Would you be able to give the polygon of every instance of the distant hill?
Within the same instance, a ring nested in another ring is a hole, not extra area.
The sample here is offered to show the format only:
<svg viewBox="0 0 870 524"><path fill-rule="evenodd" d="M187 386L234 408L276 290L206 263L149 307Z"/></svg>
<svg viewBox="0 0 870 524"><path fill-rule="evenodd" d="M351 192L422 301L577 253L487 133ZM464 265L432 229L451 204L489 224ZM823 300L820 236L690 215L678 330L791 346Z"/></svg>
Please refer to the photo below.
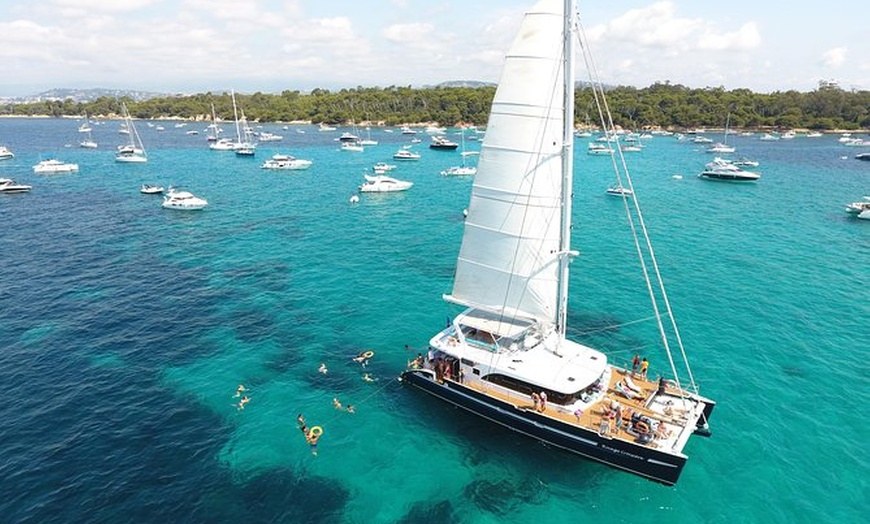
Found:
<svg viewBox="0 0 870 524"><path fill-rule="evenodd" d="M452 88L471 88L492 87L496 87L497 83L468 80L456 80L452 81L448 81L437 84L435 87ZM589 81L576 81L576 88L589 88L593 86ZM616 86L608 85L602 85L602 88L607 91L612 89Z"/></svg>
<svg viewBox="0 0 870 524"><path fill-rule="evenodd" d="M56 88L33 95L19 97L1 98L0 102L7 103L28 103L57 100L60 101L70 99L76 102L91 102L96 100L101 97L111 97L116 98L129 97L135 101L142 101L154 98L165 97L169 95L162 93L150 92L133 90L98 88L79 89L71 88Z"/></svg>
<svg viewBox="0 0 870 524"><path fill-rule="evenodd" d="M497 84L490 82L486 82L467 80L456 80L452 81L448 81L439 83L434 87L443 88L472 88L491 87L495 87Z"/></svg>

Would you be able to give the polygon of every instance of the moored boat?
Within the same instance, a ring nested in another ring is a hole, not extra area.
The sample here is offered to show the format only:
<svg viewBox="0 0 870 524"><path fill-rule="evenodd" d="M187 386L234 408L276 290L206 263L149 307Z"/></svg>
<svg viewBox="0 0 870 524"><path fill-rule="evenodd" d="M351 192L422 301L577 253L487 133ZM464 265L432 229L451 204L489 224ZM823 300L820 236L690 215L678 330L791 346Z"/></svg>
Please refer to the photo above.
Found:
<svg viewBox="0 0 870 524"><path fill-rule="evenodd" d="M359 191L364 193L391 192L403 191L408 189L413 186L413 182L404 181L384 175L363 175L366 181L359 187Z"/></svg>
<svg viewBox="0 0 870 524"><path fill-rule="evenodd" d="M41 174L56 174L77 172L79 168L78 164L62 162L56 159L46 159L33 166L34 173Z"/></svg>
<svg viewBox="0 0 870 524"><path fill-rule="evenodd" d="M421 154L406 149L401 149L393 155L393 159L400 160L418 160L421 158Z"/></svg>
<svg viewBox="0 0 870 524"><path fill-rule="evenodd" d="M312 161L308 160L295 158L291 155L279 154L274 154L272 158L265 161L261 167L264 169L287 170L303 170L308 168L312 165Z"/></svg>
<svg viewBox="0 0 870 524"><path fill-rule="evenodd" d="M32 186L18 183L12 179L8 178L0 178L0 192L8 194L15 193L22 193L31 191Z"/></svg>
<svg viewBox="0 0 870 524"><path fill-rule="evenodd" d="M206 200L196 196L187 191L181 191L170 188L161 206L168 209L185 210L199 210L204 208L209 204Z"/></svg>
<svg viewBox="0 0 870 524"><path fill-rule="evenodd" d="M504 64L504 70L494 98L467 215L452 291L444 300L466 308L429 340L428 356L415 359L401 375L401 381L482 418L564 450L666 484L676 483L688 459L683 450L693 433L709 434L707 421L716 403L700 395L692 375L683 385L671 358L686 355L678 336L669 342L662 322L677 331L668 302L665 313L657 314L662 346L671 364L672 378L647 379L647 362L636 372L611 364L603 352L567 338L568 264L578 253L571 249L573 173L574 30L579 30L572 0L543 0L527 13ZM664 293L662 278L646 272L647 287ZM645 226L638 226L645 241L650 246ZM670 344L677 344L680 351L670 351Z"/></svg>
<svg viewBox="0 0 870 524"><path fill-rule="evenodd" d="M140 188L140 193L147 194L161 194L164 192L164 188L162 186L150 184L143 184Z"/></svg>

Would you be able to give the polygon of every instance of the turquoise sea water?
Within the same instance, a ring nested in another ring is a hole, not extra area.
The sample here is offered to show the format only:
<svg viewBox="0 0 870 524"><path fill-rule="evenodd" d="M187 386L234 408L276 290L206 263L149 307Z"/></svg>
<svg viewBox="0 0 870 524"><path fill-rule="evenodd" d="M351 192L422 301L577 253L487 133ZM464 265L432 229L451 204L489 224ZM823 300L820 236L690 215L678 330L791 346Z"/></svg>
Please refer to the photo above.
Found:
<svg viewBox="0 0 870 524"><path fill-rule="evenodd" d="M204 134L189 137L169 123L163 133L137 123L151 160L143 166L114 163L117 122L95 128L99 150L79 150L75 120L1 119L0 143L14 149L17 158L0 162L0 175L34 185L32 194L0 195L2 284L0 288L0 378L6 393L0 408L0 513L7 522L632 522L860 522L869 496L865 409L870 362L870 223L846 218L843 205L870 193L870 167L832 137L766 143L754 137L732 138L740 154L760 161L761 182L747 186L698 180L695 175L710 157L697 146L658 136L627 158L701 392L717 400L712 439L693 438L685 452L691 457L677 487L665 487L546 447L452 408L395 381L405 364L457 310L440 299L450 286L472 179L441 177L438 171L460 162L459 153L431 151L420 143L421 161L400 164L395 174L416 184L405 194L362 195L359 204L349 204L366 168L390 157L409 137L371 130L381 143L361 153L339 152L334 133L319 133L314 126L264 126L285 140L261 145L255 160L207 150ZM600 347L619 363L638 351L650 358L654 373L667 367L647 318L646 300L620 201L603 193L613 181L606 158L585 156L585 141L577 140L574 247L582 252L572 267L569 322L576 338ZM158 197L138 194L140 183L179 184L210 201L207 210L189 213L163 210ZM307 172L270 172L258 166L276 151L315 161ZM77 175L34 176L30 166L48 155L81 164ZM325 431L314 457L295 424L298 412ZM366 369L350 359L365 348L377 353ZM240 411L234 396L242 382L251 401ZM333 397L356 408L353 414L333 408Z"/></svg>

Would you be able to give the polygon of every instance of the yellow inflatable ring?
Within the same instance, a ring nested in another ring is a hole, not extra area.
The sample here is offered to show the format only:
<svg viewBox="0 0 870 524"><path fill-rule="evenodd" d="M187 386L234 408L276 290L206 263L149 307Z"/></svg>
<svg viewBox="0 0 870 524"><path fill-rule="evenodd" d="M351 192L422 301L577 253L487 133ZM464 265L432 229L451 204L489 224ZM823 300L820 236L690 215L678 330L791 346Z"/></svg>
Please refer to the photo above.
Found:
<svg viewBox="0 0 870 524"><path fill-rule="evenodd" d="M374 352L370 350L365 352L364 351L361 356L367 359L371 358L374 356Z"/></svg>
<svg viewBox="0 0 870 524"><path fill-rule="evenodd" d="M315 439L320 437L323 433L323 429L319 426L315 426L310 429L309 434L310 437Z"/></svg>
<svg viewBox="0 0 870 524"><path fill-rule="evenodd" d="M648 434L650 430L650 429L647 423L643 421L638 421L635 425L635 427L639 434L644 435Z"/></svg>

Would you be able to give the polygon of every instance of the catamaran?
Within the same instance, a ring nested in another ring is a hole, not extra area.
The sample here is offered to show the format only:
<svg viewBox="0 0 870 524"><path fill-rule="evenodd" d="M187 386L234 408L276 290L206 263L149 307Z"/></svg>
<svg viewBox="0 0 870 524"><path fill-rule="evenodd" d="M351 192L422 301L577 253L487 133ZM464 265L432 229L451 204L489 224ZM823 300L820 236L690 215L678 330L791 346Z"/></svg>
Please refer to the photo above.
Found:
<svg viewBox="0 0 870 524"><path fill-rule="evenodd" d="M669 358L668 376L648 377L648 362L638 362L639 369L616 366L603 352L567 338L568 262L579 253L571 249L575 30L581 36L572 0L541 0L527 13L507 57L491 110L472 191L451 294L443 298L466 309L429 340L429 355L414 360L400 376L401 381L483 418L555 447L669 485L676 483L689 457L683 451L692 434L709 435L708 420L716 403L700 395L687 361L679 368L688 372L688 384L682 384L674 358L685 355L651 248L641 258L663 351ZM635 194L624 199L635 207L631 223L640 230L639 251L649 244ZM680 351L672 349L674 334ZM626 171L626 187L633 187Z"/></svg>

